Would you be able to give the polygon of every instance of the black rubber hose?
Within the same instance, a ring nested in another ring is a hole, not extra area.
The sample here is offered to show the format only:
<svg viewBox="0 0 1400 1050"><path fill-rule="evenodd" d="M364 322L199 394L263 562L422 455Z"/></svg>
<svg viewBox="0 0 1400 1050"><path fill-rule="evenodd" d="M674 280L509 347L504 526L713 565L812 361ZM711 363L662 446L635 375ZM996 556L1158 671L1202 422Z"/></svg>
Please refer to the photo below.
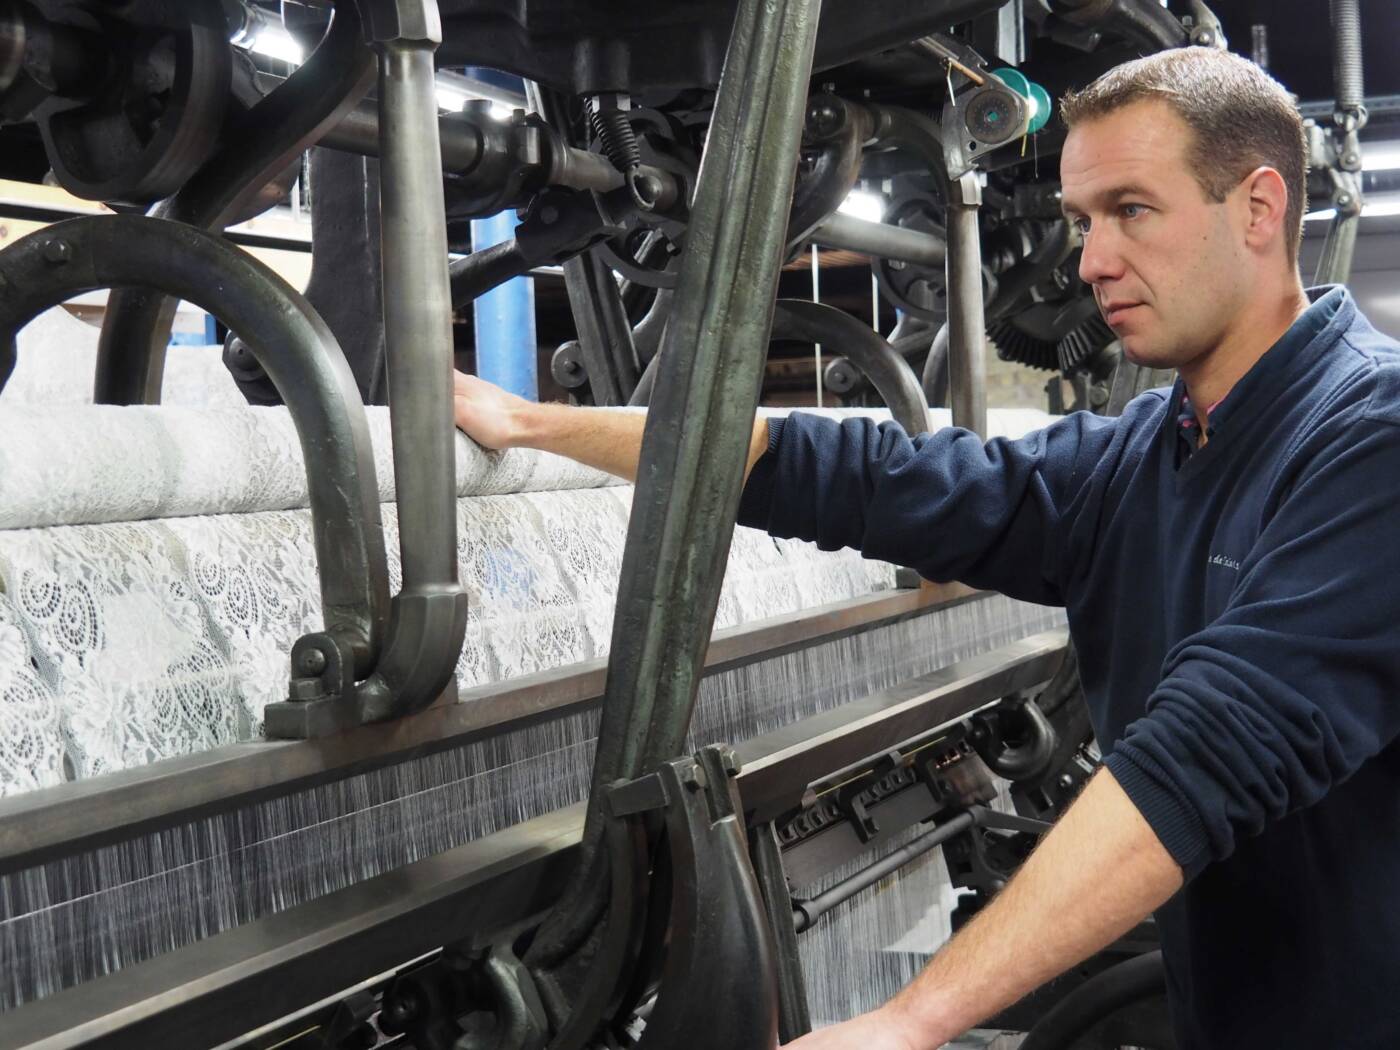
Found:
<svg viewBox="0 0 1400 1050"><path fill-rule="evenodd" d="M1021 1045L1020 1050L1070 1050L1077 1040L1108 1015L1132 1003L1166 994L1166 978L1161 951L1156 951L1133 958L1104 970L1073 991L1042 1017Z"/></svg>
<svg viewBox="0 0 1400 1050"><path fill-rule="evenodd" d="M1360 109L1364 102L1364 95L1359 0L1331 0L1330 10L1331 14L1335 92L1338 108L1345 112Z"/></svg>

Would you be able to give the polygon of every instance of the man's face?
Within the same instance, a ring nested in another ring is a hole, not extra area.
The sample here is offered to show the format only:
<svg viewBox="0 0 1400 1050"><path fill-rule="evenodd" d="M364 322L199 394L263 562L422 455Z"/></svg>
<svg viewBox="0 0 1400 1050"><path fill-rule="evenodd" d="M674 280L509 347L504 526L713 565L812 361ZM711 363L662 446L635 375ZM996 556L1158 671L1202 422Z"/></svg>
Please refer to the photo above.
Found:
<svg viewBox="0 0 1400 1050"><path fill-rule="evenodd" d="M1220 344L1250 284L1253 262L1246 251L1234 215L1239 209L1233 193L1223 204L1210 201L1188 167L1187 150L1192 132L1164 101L1137 102L1108 115L1076 125L1068 134L1061 156L1063 210L1085 237L1079 275L1092 286L1103 317L1121 341L1129 360L1154 368L1181 368Z"/></svg>

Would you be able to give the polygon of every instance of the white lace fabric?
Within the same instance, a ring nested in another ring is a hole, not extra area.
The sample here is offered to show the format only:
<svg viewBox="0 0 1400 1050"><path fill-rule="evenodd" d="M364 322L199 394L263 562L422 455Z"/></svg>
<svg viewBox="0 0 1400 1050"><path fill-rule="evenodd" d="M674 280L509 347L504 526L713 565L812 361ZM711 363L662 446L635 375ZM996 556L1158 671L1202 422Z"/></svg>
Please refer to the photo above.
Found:
<svg viewBox="0 0 1400 1050"><path fill-rule="evenodd" d="M0 797L259 736L266 704L285 698L290 647L299 636L323 628L301 449L286 409L29 405L7 393L0 405ZM456 669L463 689L607 655L632 488L558 457L533 452L487 453L458 435L458 565L470 602L466 640ZM715 625L722 628L893 587L893 568L849 552L829 553L741 528L734 538ZM399 587L398 539L387 411L368 410L393 591ZM1023 432L1045 421L1038 413L1012 413L996 421L1002 431Z"/></svg>

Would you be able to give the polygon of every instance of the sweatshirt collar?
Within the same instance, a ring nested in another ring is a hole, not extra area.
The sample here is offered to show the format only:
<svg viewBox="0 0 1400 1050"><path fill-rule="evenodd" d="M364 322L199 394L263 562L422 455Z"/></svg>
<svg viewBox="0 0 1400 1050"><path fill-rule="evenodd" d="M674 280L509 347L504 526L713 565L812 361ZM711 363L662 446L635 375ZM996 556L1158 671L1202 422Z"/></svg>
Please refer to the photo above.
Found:
<svg viewBox="0 0 1400 1050"><path fill-rule="evenodd" d="M1221 435L1237 417L1246 418L1266 408L1282 390L1316 362L1354 321L1356 312L1354 301L1344 286L1331 285L1306 289L1311 304L1273 345L1210 410L1208 436L1213 439ZM1177 378L1167 419L1174 421L1179 417L1186 392L1184 382Z"/></svg>

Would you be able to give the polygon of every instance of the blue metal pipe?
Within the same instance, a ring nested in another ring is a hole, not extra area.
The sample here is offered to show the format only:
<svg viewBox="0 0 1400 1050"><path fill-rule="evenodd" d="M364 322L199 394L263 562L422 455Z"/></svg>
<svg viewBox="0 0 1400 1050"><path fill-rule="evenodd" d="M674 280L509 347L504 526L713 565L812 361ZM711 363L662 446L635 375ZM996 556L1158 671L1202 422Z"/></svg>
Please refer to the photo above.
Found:
<svg viewBox="0 0 1400 1050"><path fill-rule="evenodd" d="M480 296L474 302L475 339L478 376L522 397L538 401L538 371L533 279L528 277L515 278ZM518 220L514 211L508 210L488 218L473 220L471 224L473 250L478 251L513 237Z"/></svg>

